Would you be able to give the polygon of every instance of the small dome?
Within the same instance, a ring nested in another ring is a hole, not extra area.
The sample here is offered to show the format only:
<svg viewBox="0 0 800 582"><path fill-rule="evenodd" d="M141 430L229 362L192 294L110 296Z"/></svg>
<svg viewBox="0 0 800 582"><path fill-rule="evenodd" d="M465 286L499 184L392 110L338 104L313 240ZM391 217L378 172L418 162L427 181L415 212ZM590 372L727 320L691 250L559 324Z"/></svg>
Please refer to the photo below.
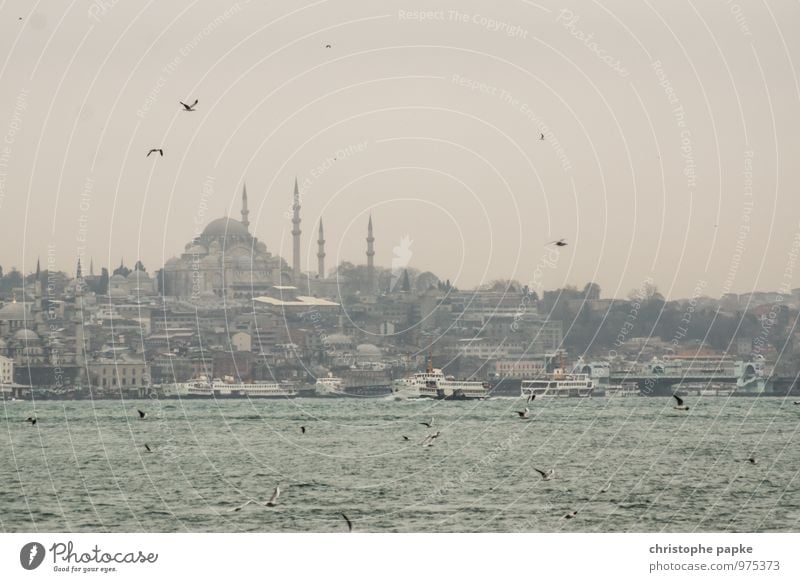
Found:
<svg viewBox="0 0 800 582"><path fill-rule="evenodd" d="M6 305L0 309L0 320L21 320L25 319L25 304L13 302Z"/></svg>
<svg viewBox="0 0 800 582"><path fill-rule="evenodd" d="M110 279L110 281L115 282L122 282L126 281L126 277L120 274L115 274L117 275L113 275Z"/></svg>
<svg viewBox="0 0 800 582"><path fill-rule="evenodd" d="M25 341L39 341L39 336L34 331L27 329L22 329L15 332L14 337L16 340Z"/></svg>
<svg viewBox="0 0 800 582"><path fill-rule="evenodd" d="M356 349L359 356L380 356L381 352L380 348L372 344L365 343L358 345Z"/></svg>
<svg viewBox="0 0 800 582"><path fill-rule="evenodd" d="M346 335L342 334L333 334L326 337L327 343L338 345L348 345L352 343L352 339Z"/></svg>
<svg viewBox="0 0 800 582"><path fill-rule="evenodd" d="M203 256L208 253L208 249L202 245L196 244L198 245L187 245L187 249L186 249L185 253L191 255L198 255Z"/></svg>
<svg viewBox="0 0 800 582"><path fill-rule="evenodd" d="M202 234L207 237L214 237L221 236L225 237L230 236L248 236L249 234L247 228L239 221L227 217L223 217L212 221L207 225Z"/></svg>
<svg viewBox="0 0 800 582"><path fill-rule="evenodd" d="M176 257L172 257L166 261L165 266L167 268L174 268L180 265L180 259Z"/></svg>

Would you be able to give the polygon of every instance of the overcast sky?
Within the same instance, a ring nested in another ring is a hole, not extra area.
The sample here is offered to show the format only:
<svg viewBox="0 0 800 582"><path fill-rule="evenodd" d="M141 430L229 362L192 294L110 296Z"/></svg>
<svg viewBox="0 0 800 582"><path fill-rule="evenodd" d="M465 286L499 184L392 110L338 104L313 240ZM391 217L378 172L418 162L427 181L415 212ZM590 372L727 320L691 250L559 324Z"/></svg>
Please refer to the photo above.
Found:
<svg viewBox="0 0 800 582"><path fill-rule="evenodd" d="M650 277L668 298L688 297L699 287L705 295L800 287L800 273L794 274L795 238L800 232L800 89L798 85L800 4L796 2L714 1L494 2L217 1L115 2L4 1L0 15L0 166L1 266L31 272L38 257L72 273L78 254L94 259L95 268L141 259L151 273L180 252L203 224L222 215L239 216L241 186L247 180L252 231L274 252L291 260L289 211L295 176L303 185L303 267L316 269L316 226L321 215L325 224L329 268L342 260L364 262L367 214L374 215L377 264L389 267L403 236L412 239L410 267L431 271L463 288L510 276L541 289L597 281L606 297L623 297ZM555 255L544 244L562 237L570 243ZM183 113L177 101L199 100L196 113ZM144 155L152 147L164 147L164 158Z"/></svg>

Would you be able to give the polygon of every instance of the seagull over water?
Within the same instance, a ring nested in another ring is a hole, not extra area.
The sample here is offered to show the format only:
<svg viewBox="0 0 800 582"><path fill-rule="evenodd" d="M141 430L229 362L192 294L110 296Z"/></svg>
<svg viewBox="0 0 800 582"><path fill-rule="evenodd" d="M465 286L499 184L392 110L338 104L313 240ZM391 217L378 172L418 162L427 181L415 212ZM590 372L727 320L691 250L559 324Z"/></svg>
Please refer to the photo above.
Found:
<svg viewBox="0 0 800 582"><path fill-rule="evenodd" d="M518 414L521 419L525 419L529 417L529 408L526 407L524 411L514 411Z"/></svg>
<svg viewBox="0 0 800 582"><path fill-rule="evenodd" d="M195 99L194 103L190 104L192 105L188 105L182 101L178 102L183 106L185 111L193 112L195 107L198 103L198 99Z"/></svg>
<svg viewBox="0 0 800 582"><path fill-rule="evenodd" d="M429 422L421 422L420 424L425 426L428 428L432 428L432 427L434 423L434 417L432 417Z"/></svg>
<svg viewBox="0 0 800 582"><path fill-rule="evenodd" d="M353 528L352 522L351 521L347 516L347 515L343 513L339 514L343 517L347 524L348 528L348 532L352 532Z"/></svg>
<svg viewBox="0 0 800 582"><path fill-rule="evenodd" d="M147 414L147 413L138 409L137 408L138 415L139 413L139 418L143 420L146 418Z"/></svg>
<svg viewBox="0 0 800 582"><path fill-rule="evenodd" d="M152 451L148 444L145 443L144 446L146 450L148 453L152 453Z"/></svg>
<svg viewBox="0 0 800 582"><path fill-rule="evenodd" d="M528 396L526 402L528 404L529 404L534 400L536 395L531 391Z"/></svg>
<svg viewBox="0 0 800 582"><path fill-rule="evenodd" d="M567 246L568 243L566 242L564 238L557 240L546 244L551 244L556 246L561 247Z"/></svg>
<svg viewBox="0 0 800 582"><path fill-rule="evenodd" d="M162 158L164 154L163 151L163 149L157 148L152 148L154 149L150 149L146 156L147 157L154 153L159 153Z"/></svg>
<svg viewBox="0 0 800 582"><path fill-rule="evenodd" d="M546 480L551 480L554 475L554 469L551 469L546 472L538 469L534 468L535 471L540 474L543 480L548 481Z"/></svg>
<svg viewBox="0 0 800 582"><path fill-rule="evenodd" d="M301 432L301 434L305 434L306 432L306 428L305 426L301 426L300 428Z"/></svg>
<svg viewBox="0 0 800 582"><path fill-rule="evenodd" d="M437 430L436 432L428 435L424 439L421 444L425 447L429 447L433 446L433 441L440 436L440 431Z"/></svg>
<svg viewBox="0 0 800 582"><path fill-rule="evenodd" d="M675 398L677 403L677 405L673 407L676 410L687 411L689 410L689 406L685 405L683 399L678 396L676 395L678 394L673 394L673 398Z"/></svg>
<svg viewBox="0 0 800 582"><path fill-rule="evenodd" d="M261 505L265 507L275 507L277 504L277 500L280 494L280 487L278 484L275 489L270 499L266 502L260 502L251 500L247 500L244 504L233 509L230 511L239 511L248 505L251 504Z"/></svg>
<svg viewBox="0 0 800 582"><path fill-rule="evenodd" d="M32 426L36 424L37 422L37 418L35 417L28 417L25 422L29 422Z"/></svg>
<svg viewBox="0 0 800 582"><path fill-rule="evenodd" d="M577 515L578 511L576 510L572 511L572 512L565 515L564 514L564 519L571 519L575 517Z"/></svg>

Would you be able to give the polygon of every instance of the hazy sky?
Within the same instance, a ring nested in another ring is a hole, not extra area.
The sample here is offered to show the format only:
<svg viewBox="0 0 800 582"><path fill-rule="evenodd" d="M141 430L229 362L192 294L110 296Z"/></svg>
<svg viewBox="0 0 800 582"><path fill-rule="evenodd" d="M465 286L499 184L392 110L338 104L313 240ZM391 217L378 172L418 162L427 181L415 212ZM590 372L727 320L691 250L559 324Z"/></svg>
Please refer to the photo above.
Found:
<svg viewBox="0 0 800 582"><path fill-rule="evenodd" d="M391 266L393 250L406 234L412 239L410 267L432 271L464 288L509 276L541 289L597 281L606 296L622 297L651 277L667 297L689 297L697 287L709 295L800 286L794 267L800 224L800 88L798 84L800 3L706 1L503 2L207 1L183 2L16 0L2 3L0 31L0 168L1 266L31 272L38 257L72 273L78 254L94 258L95 268L141 259L151 272L177 254L205 222L227 214L239 219L241 184L247 180L252 231L274 252L291 260L291 224L287 218L295 175L303 185L303 267L316 269L316 226L321 215L325 224L329 268L342 260L364 262L367 214L374 215L377 265ZM564 237L570 245L548 255L545 242ZM196 113L183 113L177 101L200 99ZM150 147L164 147L164 158L144 157Z"/></svg>

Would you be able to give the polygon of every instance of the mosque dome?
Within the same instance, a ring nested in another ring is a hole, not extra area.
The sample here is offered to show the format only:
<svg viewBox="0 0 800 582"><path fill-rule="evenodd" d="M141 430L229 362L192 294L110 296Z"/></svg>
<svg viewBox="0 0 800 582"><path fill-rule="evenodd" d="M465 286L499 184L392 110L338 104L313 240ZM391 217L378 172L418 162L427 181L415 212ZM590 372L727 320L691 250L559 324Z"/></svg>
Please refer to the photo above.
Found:
<svg viewBox="0 0 800 582"><path fill-rule="evenodd" d="M34 331L27 329L21 329L14 334L14 338L17 340L30 342L39 340L39 336Z"/></svg>
<svg viewBox="0 0 800 582"><path fill-rule="evenodd" d="M0 309L0 320L21 320L25 319L25 304L13 302L6 305Z"/></svg>
<svg viewBox="0 0 800 582"><path fill-rule="evenodd" d="M357 346L356 350L358 355L362 357L381 357L381 350L376 346L372 344L366 343Z"/></svg>
<svg viewBox="0 0 800 582"><path fill-rule="evenodd" d="M249 236L248 230L241 222L227 217L223 217L212 221L205 228L202 234L205 237Z"/></svg>
<svg viewBox="0 0 800 582"><path fill-rule="evenodd" d="M346 335L337 333L338 334L333 334L329 335L326 339L329 344L338 345L349 345L352 343L352 339Z"/></svg>

